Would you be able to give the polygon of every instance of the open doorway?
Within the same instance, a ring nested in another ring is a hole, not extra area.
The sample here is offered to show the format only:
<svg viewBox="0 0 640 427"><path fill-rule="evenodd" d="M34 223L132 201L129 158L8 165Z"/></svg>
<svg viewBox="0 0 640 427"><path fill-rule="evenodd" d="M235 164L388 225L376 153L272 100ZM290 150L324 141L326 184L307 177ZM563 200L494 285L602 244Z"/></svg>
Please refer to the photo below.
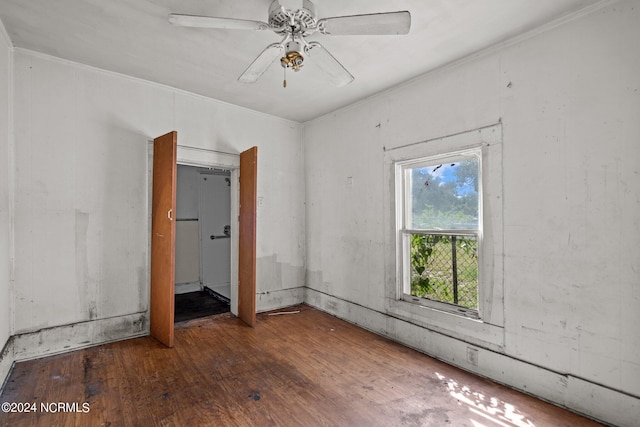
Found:
<svg viewBox="0 0 640 427"><path fill-rule="evenodd" d="M174 346L175 284L175 258L177 171L178 164L209 168L219 168L230 171L231 216L231 262L230 311L250 327L256 326L256 231L258 147L254 146L236 155L222 152L177 145L177 132L173 131L153 139L149 154L152 161L151 184L150 274L150 299L149 303L150 335L169 348Z"/></svg>
<svg viewBox="0 0 640 427"><path fill-rule="evenodd" d="M231 293L231 171L223 169L178 165L176 198L175 291L175 322L214 315L230 311Z"/></svg>

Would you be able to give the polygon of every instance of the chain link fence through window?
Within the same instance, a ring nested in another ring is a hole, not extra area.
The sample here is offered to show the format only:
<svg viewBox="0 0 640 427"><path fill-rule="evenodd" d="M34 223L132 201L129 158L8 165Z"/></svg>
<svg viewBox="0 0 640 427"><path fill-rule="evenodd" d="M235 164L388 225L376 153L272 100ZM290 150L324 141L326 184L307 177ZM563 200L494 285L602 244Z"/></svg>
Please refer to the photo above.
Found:
<svg viewBox="0 0 640 427"><path fill-rule="evenodd" d="M411 295L457 305L468 308L478 309L478 264L477 241L476 236L420 234L411 234Z"/></svg>

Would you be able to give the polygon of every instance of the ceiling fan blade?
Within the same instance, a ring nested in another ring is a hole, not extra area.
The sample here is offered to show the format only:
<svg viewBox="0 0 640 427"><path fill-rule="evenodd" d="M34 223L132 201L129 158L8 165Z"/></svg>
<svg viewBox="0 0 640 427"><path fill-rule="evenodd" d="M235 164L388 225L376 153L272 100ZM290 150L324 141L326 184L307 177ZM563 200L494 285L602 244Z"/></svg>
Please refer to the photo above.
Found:
<svg viewBox="0 0 640 427"><path fill-rule="evenodd" d="M176 14L169 14L169 21L170 23L177 26L205 28L226 29L249 30L265 30L269 28L268 24L264 22L238 19L203 16Z"/></svg>
<svg viewBox="0 0 640 427"><path fill-rule="evenodd" d="M328 75L332 84L337 87L341 87L350 83L354 80L354 76L346 70L346 68L318 42L309 42L309 55L315 65Z"/></svg>
<svg viewBox="0 0 640 427"><path fill-rule="evenodd" d="M321 19L318 23L322 33L329 35L401 35L408 34L411 24L411 16L409 11L399 11L397 12L381 13L358 15L336 17Z"/></svg>
<svg viewBox="0 0 640 427"><path fill-rule="evenodd" d="M279 43L275 43L266 47L247 69L243 73L238 79L240 81L246 83L252 83L256 81L278 57L281 57L284 51L284 45Z"/></svg>

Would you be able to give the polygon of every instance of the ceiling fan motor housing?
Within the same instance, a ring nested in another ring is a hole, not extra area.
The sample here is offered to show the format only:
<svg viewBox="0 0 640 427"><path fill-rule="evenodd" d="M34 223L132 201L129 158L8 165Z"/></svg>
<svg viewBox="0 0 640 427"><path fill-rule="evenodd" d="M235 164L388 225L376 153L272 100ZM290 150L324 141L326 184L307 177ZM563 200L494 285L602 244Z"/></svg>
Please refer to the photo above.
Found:
<svg viewBox="0 0 640 427"><path fill-rule="evenodd" d="M307 29L316 27L317 23L317 16L315 6L310 0L274 0L269 7L269 25L273 28L281 28L286 27L286 30L282 31L281 34L289 33L294 34L300 34L305 35Z"/></svg>

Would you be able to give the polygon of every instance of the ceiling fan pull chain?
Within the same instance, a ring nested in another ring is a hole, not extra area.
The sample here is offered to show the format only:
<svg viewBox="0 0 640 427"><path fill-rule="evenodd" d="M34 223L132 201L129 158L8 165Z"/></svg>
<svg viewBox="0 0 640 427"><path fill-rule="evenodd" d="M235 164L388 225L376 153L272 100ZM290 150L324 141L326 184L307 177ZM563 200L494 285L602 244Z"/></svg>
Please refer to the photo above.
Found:
<svg viewBox="0 0 640 427"><path fill-rule="evenodd" d="M286 67L283 67L284 73L283 88L286 88L287 85L286 80Z"/></svg>

